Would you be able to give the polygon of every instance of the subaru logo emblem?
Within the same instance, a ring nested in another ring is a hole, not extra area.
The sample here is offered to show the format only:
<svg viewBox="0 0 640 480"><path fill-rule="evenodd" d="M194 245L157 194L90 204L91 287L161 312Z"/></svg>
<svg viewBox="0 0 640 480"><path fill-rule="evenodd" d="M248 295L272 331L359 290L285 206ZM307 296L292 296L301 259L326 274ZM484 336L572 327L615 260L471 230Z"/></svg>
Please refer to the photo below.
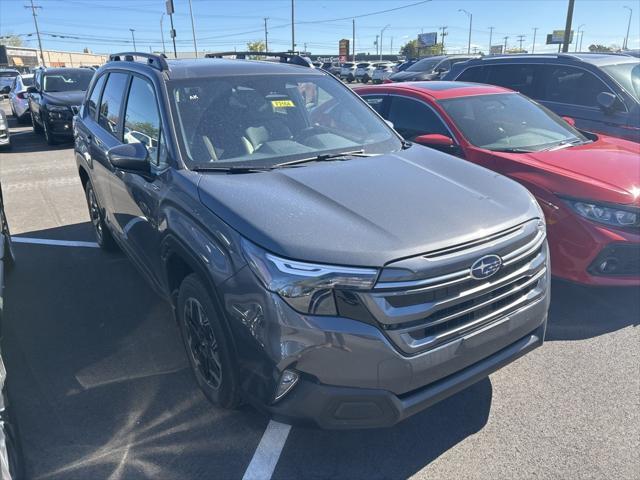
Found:
<svg viewBox="0 0 640 480"><path fill-rule="evenodd" d="M471 267L471 276L475 279L480 280L488 278L495 274L501 268L502 264L502 260L499 256L491 254L483 257L474 262Z"/></svg>

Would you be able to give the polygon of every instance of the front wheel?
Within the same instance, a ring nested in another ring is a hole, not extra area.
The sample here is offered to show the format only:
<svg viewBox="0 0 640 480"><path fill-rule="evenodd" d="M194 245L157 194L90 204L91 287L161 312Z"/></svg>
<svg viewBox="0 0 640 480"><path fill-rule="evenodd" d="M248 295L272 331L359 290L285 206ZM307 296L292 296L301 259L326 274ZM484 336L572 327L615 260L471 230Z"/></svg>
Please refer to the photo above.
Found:
<svg viewBox="0 0 640 480"><path fill-rule="evenodd" d="M43 122L43 127L44 135L46 143L50 146L56 145L56 143L57 143L55 138L52 134L48 125L46 121Z"/></svg>
<svg viewBox="0 0 640 480"><path fill-rule="evenodd" d="M196 274L191 274L185 278L180 287L177 302L177 313L183 340L192 370L199 386L205 395L213 404L223 408L235 408L240 402L236 363L232 353L229 335L226 333L220 313L214 305L207 288Z"/></svg>
<svg viewBox="0 0 640 480"><path fill-rule="evenodd" d="M30 114L33 131L33 132L38 134L43 132L41 131L43 131L41 126L37 123L33 114L33 112L30 113Z"/></svg>
<svg viewBox="0 0 640 480"><path fill-rule="evenodd" d="M117 247L112 235L105 222L103 213L98 203L95 191L90 180L87 180L85 187L85 192L91 221L98 245L103 249L107 251L114 251Z"/></svg>

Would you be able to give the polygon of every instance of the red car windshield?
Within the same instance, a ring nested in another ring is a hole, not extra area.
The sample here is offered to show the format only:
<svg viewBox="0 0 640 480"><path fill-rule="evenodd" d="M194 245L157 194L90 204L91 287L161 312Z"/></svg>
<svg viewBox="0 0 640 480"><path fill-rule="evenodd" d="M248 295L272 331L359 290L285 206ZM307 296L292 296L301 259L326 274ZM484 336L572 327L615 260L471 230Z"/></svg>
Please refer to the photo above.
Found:
<svg viewBox="0 0 640 480"><path fill-rule="evenodd" d="M588 139L561 118L538 104L516 93L470 96L444 100L439 102L470 143L481 148L496 151L529 152L553 149L557 147L587 143Z"/></svg>

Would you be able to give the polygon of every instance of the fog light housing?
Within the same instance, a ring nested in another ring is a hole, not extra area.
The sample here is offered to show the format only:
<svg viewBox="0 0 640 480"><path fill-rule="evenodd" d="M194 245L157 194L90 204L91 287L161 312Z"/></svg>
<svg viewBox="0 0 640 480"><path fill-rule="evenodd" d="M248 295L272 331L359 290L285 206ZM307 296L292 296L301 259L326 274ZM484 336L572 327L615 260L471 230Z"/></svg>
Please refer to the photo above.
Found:
<svg viewBox="0 0 640 480"><path fill-rule="evenodd" d="M281 376L278 385L275 395L274 399L274 403L278 401L286 395L295 386L299 379L299 374L292 370L285 370Z"/></svg>
<svg viewBox="0 0 640 480"><path fill-rule="evenodd" d="M601 273L608 274L614 274L618 267L618 261L614 258L606 258L598 265L598 269Z"/></svg>

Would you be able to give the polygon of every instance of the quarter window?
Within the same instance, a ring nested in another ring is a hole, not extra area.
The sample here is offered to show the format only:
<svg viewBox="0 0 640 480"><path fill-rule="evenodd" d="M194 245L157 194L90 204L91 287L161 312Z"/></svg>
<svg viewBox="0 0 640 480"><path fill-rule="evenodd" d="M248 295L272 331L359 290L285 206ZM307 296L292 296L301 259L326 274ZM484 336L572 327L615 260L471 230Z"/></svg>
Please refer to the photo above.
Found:
<svg viewBox="0 0 640 480"><path fill-rule="evenodd" d="M442 121L432 109L419 101L402 97L392 97L388 118L393 124L395 129L406 139L412 140L416 137L425 134L440 134L448 136L451 135Z"/></svg>
<svg viewBox="0 0 640 480"><path fill-rule="evenodd" d="M129 93L126 109L123 138L125 143L141 143L145 145L149 153L150 161L154 164L158 165L158 156L160 136L160 121L154 89L150 83L138 77L133 77Z"/></svg>
<svg viewBox="0 0 640 480"><path fill-rule="evenodd" d="M111 134L119 140L122 134L119 132L120 118L120 113L123 100L123 95L125 91L128 79L128 75L121 73L111 73L107 80L100 105L98 123Z"/></svg>
<svg viewBox="0 0 640 480"><path fill-rule="evenodd" d="M384 111L383 108L385 96L371 95L363 97L364 99L378 114L383 115Z"/></svg>
<svg viewBox="0 0 640 480"><path fill-rule="evenodd" d="M88 112L90 117L95 120L97 111L100 97L106 79L106 75L102 75L95 83L91 94L87 103Z"/></svg>

